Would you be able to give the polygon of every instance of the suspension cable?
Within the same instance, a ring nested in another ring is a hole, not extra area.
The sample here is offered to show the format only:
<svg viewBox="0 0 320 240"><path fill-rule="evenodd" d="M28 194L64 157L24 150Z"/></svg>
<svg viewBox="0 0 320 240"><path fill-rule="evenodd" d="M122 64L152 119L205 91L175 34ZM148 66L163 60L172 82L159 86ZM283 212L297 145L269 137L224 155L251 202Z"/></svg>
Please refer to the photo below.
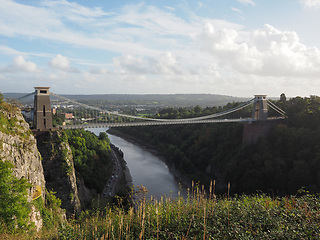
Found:
<svg viewBox="0 0 320 240"><path fill-rule="evenodd" d="M286 115L286 112L284 111L276 105L270 101L268 99L267 102L268 102L270 107L272 106L275 107L272 109L276 110L274 108L276 108L277 110L276 111L282 115Z"/></svg>
<svg viewBox="0 0 320 240"><path fill-rule="evenodd" d="M28 97L35 94L35 92L31 92L33 93L30 93L21 97L17 98L17 100L19 100L20 102L20 100Z"/></svg>
<svg viewBox="0 0 320 240"><path fill-rule="evenodd" d="M277 109L273 106L270 104L269 107L270 107L281 115L283 116L286 114L284 114Z"/></svg>
<svg viewBox="0 0 320 240"><path fill-rule="evenodd" d="M50 94L54 96L62 99L66 101L69 101L75 104L83 106L87 108L94 109L100 111L102 111L108 114L135 119L144 120L157 121L161 121L165 122L170 121L170 122L175 121L173 122L188 121L201 120L205 119L218 117L237 111L242 109L250 105L255 100L254 98L234 108L218 113L213 114L206 116L192 118L180 119L164 119L144 118L130 115L113 112L96 107L91 106L83 103L80 103L74 100L66 98L50 92Z"/></svg>

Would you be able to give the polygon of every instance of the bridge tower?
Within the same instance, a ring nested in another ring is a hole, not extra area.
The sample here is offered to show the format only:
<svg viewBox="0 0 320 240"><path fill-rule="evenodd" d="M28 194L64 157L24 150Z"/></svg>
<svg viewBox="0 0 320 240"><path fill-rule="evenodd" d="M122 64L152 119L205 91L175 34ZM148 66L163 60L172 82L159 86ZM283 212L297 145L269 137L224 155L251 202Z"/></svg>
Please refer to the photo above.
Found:
<svg viewBox="0 0 320 240"><path fill-rule="evenodd" d="M255 95L255 99L253 109L253 113L252 118L256 120L267 120L268 116L267 100L266 97L268 95Z"/></svg>
<svg viewBox="0 0 320 240"><path fill-rule="evenodd" d="M34 102L34 112L33 127L34 129L43 130L47 130L52 128L52 115L51 108L49 91L49 87L34 87L35 89Z"/></svg>
<svg viewBox="0 0 320 240"><path fill-rule="evenodd" d="M265 121L268 120L268 106L266 96L268 95L255 95L255 99L253 107L252 118L254 121L247 123L244 124L243 139L243 147L257 142L259 138L263 136L267 136L271 131L274 125L278 124L278 122L274 121Z"/></svg>

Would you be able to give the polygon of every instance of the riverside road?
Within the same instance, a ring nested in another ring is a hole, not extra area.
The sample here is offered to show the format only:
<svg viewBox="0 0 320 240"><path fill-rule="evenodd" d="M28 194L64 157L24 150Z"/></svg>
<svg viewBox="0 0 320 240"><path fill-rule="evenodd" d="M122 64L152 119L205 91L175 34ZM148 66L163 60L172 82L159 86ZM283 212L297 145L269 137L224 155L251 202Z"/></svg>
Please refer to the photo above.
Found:
<svg viewBox="0 0 320 240"><path fill-rule="evenodd" d="M120 162L117 155L113 149L112 148L112 153L113 167L112 174L104 188L102 196L105 197L114 197L116 193L116 189L120 180L121 175L122 177L123 171Z"/></svg>

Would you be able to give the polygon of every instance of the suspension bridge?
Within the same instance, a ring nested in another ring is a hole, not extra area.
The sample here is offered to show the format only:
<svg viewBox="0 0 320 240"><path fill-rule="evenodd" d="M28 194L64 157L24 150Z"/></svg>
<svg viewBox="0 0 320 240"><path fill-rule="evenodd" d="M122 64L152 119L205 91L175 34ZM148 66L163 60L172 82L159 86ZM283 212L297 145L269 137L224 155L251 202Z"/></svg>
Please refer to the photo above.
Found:
<svg viewBox="0 0 320 240"><path fill-rule="evenodd" d="M214 123L235 122L250 123L260 121L272 121L286 118L286 113L272 102L266 98L266 95L256 95L250 100L233 108L204 116L190 118L176 119L171 119L155 118L136 116L125 114L99 107L93 106L50 92L48 87L35 87L35 91L31 93L19 98L18 101L22 101L27 98L33 96L34 98L33 104L29 105L29 117L32 121L32 128L38 130L45 130L57 128L71 129L84 128L91 128L136 126L157 125L195 124ZM239 112L248 107L252 108L251 116L234 117L234 113ZM60 116L64 116L65 120L62 124L53 125L53 116ZM268 117L268 109L272 109L273 113L277 113L277 116ZM51 106L51 102L56 105Z"/></svg>

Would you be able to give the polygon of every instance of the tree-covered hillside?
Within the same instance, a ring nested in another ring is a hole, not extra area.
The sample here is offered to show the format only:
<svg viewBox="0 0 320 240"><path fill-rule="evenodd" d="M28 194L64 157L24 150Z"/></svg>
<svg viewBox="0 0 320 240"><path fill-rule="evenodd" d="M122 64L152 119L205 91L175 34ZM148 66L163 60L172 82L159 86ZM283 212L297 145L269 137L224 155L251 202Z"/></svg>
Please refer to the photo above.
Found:
<svg viewBox="0 0 320 240"><path fill-rule="evenodd" d="M108 178L111 174L112 166L111 153L110 142L108 138L106 133L102 132L98 137L91 132L81 129L77 130L66 130L68 141L70 145L72 152L75 168L81 175L83 177L85 185L91 189L96 189L100 193L103 189L106 183Z"/></svg>
<svg viewBox="0 0 320 240"><path fill-rule="evenodd" d="M258 190L276 194L295 194L302 186L313 192L320 192L320 98L316 96L302 98L298 97L286 100L284 93L275 103L287 113L288 118L274 128L269 136L263 137L255 144L242 148L243 125L235 123L192 125L146 127L119 129L124 133L133 136L143 142L149 143L165 156L169 164L173 166L186 176L206 184L212 179L216 179L218 187L225 189L226 184L230 181L232 193L251 193ZM220 111L198 107L191 112L184 109L170 109L161 111L158 117L164 116L173 118L178 117L183 113L183 117L204 115L210 112ZM227 106L230 108L239 103L234 103Z"/></svg>

